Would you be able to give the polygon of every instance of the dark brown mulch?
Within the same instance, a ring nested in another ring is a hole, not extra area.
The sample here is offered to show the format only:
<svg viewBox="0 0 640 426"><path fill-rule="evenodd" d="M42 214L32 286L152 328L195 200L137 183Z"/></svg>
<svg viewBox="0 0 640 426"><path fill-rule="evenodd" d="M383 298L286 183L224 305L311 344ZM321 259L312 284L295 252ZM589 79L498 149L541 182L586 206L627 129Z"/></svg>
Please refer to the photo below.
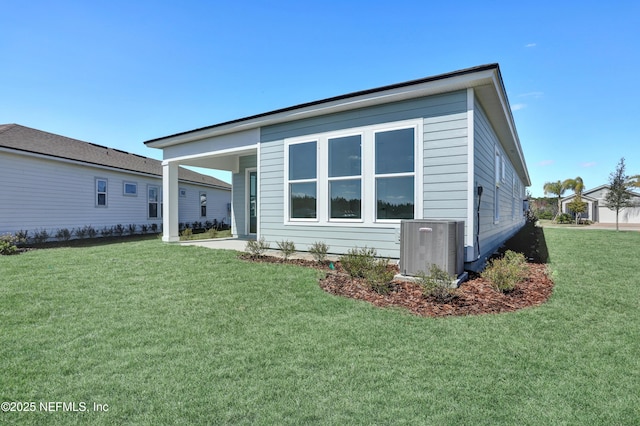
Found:
<svg viewBox="0 0 640 426"><path fill-rule="evenodd" d="M529 221L526 226L504 245L502 252L508 249L523 253L529 261L527 278L510 292L504 293L495 290L488 281L476 274L471 274L470 279L460 285L456 292L456 297L447 303L442 303L430 296L424 296L418 283L403 281L393 281L390 294L380 294L369 288L363 280L352 278L343 272L339 262L334 262L329 268L329 262L320 265L315 262L306 260L286 260L276 257L268 257L252 258L246 254L241 257L252 261L293 264L321 269L327 273L326 277L319 282L320 287L327 292L337 295L366 301L378 307L403 307L416 315L433 317L490 314L515 311L521 309L540 305L548 300L552 293L554 285L547 272L548 253L542 230Z"/></svg>

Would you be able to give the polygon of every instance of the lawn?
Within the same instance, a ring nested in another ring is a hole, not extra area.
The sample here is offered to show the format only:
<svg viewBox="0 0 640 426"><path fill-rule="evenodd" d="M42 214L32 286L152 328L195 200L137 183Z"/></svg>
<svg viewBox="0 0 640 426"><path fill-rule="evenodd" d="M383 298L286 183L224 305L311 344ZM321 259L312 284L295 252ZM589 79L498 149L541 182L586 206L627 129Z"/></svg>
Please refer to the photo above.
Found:
<svg viewBox="0 0 640 426"><path fill-rule="evenodd" d="M15 256L0 256L0 401L35 402L35 412L0 412L0 424L418 424L577 424L638 424L640 420L640 289L636 270L640 256L640 233L565 229L544 229L556 287L552 298L545 305L509 314L432 319L412 316L399 309L381 310L365 303L326 294L316 285L319 272L295 266L245 263L232 252L165 244L154 240L85 247L38 250ZM94 412L94 403L108 410Z"/></svg>

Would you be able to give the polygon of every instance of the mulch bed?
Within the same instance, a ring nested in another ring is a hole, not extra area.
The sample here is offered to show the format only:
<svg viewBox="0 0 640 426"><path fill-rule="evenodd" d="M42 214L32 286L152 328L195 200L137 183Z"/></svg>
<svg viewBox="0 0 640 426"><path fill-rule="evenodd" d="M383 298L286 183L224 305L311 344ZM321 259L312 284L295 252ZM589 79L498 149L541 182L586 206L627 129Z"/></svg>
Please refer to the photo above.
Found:
<svg viewBox="0 0 640 426"><path fill-rule="evenodd" d="M332 294L362 300L379 307L398 307L405 308L415 315L431 317L475 315L503 313L540 305L548 300L552 293L554 284L549 276L547 266L549 256L543 231L530 219L523 228L506 243L497 256L507 250L523 253L528 261L528 271L527 278L508 293L503 293L494 289L489 282L477 274L470 274L470 279L460 285L456 292L456 297L446 303L442 303L430 296L424 296L418 283L403 281L394 281L389 295L380 294L369 288L363 280L352 278L344 273L339 262L333 262L333 268L329 268L328 263L323 265L308 260L286 260L276 257L262 257L254 260L247 255L241 256L254 261L296 264L308 267L321 268L327 275L319 281L320 288Z"/></svg>
<svg viewBox="0 0 640 426"><path fill-rule="evenodd" d="M318 268L326 272L326 277L319 281L320 287L328 293L365 301L379 307L398 307L405 308L415 315L431 317L475 315L509 312L542 304L549 298L553 290L553 283L548 275L546 264L528 263L529 272L526 280L507 293L503 293L494 289L489 282L475 273L457 289L455 298L446 303L438 302L435 298L423 295L421 287L416 283L404 281L393 281L390 294L380 294L370 289L362 279L355 279L344 273L339 263L334 261L332 270L327 264L320 265L312 261L265 256L254 258L247 255L240 255L244 259L260 262L295 264L302 266Z"/></svg>

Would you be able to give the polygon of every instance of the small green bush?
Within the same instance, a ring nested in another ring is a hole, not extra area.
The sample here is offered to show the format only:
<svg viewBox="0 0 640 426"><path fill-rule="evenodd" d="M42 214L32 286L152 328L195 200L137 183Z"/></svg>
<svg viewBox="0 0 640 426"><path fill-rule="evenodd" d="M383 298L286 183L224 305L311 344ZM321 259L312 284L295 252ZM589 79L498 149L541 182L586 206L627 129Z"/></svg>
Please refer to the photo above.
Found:
<svg viewBox="0 0 640 426"><path fill-rule="evenodd" d="M278 241L277 244L278 248L282 253L285 260L289 258L296 250L294 242L287 240L283 240L285 241Z"/></svg>
<svg viewBox="0 0 640 426"><path fill-rule="evenodd" d="M502 258L491 260L481 276L490 281L495 289L502 292L507 292L513 290L517 284L523 281L526 277L527 267L525 258L523 254L507 250Z"/></svg>
<svg viewBox="0 0 640 426"><path fill-rule="evenodd" d="M208 237L214 239L212 238L216 238L218 233L217 229L214 228L216 227L210 227L207 232L208 233Z"/></svg>
<svg viewBox="0 0 640 426"><path fill-rule="evenodd" d="M324 262L326 259L329 247L326 243L322 242L315 242L310 246L309 251L313 256L316 261L320 263Z"/></svg>
<svg viewBox="0 0 640 426"><path fill-rule="evenodd" d="M60 241L67 241L71 239L72 233L68 228L61 228L56 231L55 238Z"/></svg>
<svg viewBox="0 0 640 426"><path fill-rule="evenodd" d="M258 257L263 255L265 251L270 248L270 244L265 241L264 237L261 237L259 241L252 240L248 241L244 250L249 253L253 257Z"/></svg>
<svg viewBox="0 0 640 426"><path fill-rule="evenodd" d="M453 288L451 284L455 281L455 277L450 275L438 266L432 263L428 274L421 270L417 275L418 279L418 283L422 288L424 296L433 296L438 302L445 303L453 299L457 296L457 289Z"/></svg>
<svg viewBox="0 0 640 426"><path fill-rule="evenodd" d="M37 229L34 231L33 242L37 244L45 243L49 238L50 236L46 229Z"/></svg>
<svg viewBox="0 0 640 426"><path fill-rule="evenodd" d="M189 239L192 235L193 234L192 229L187 227L187 228L184 229L180 234L181 239Z"/></svg>
<svg viewBox="0 0 640 426"><path fill-rule="evenodd" d="M135 234L137 229L137 225L135 224L129 224L127 227L127 231L129 235L133 235Z"/></svg>
<svg viewBox="0 0 640 426"><path fill-rule="evenodd" d="M573 219L571 215L566 213L561 213L563 214L558 215L557 219L557 223L560 224L568 224L573 223Z"/></svg>
<svg viewBox="0 0 640 426"><path fill-rule="evenodd" d="M118 224L113 227L113 233L118 236L122 236L124 234L125 230L124 226L122 224Z"/></svg>
<svg viewBox="0 0 640 426"><path fill-rule="evenodd" d="M351 277L358 278L364 278L368 285L375 291L382 294L387 294L391 288L390 284L394 276L394 272L388 269L388 259L377 259L377 254L376 250L365 247L361 249L357 247L350 250L344 255L340 257L340 263L345 270Z"/></svg>
<svg viewBox="0 0 640 426"><path fill-rule="evenodd" d="M9 255L16 254L18 251L17 244L20 242L20 238L11 234L7 234L0 236L0 255Z"/></svg>

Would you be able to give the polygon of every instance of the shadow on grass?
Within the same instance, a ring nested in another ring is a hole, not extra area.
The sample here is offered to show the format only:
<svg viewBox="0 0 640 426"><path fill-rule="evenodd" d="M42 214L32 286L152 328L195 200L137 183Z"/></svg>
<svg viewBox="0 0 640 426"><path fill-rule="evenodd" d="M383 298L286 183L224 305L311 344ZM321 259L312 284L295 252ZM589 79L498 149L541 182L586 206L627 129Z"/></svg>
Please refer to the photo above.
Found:
<svg viewBox="0 0 640 426"><path fill-rule="evenodd" d="M511 250L517 252L523 253L530 262L544 264L549 263L549 254L543 230L543 228L535 226L535 222L528 220L524 227L510 239L506 242L502 250Z"/></svg>

